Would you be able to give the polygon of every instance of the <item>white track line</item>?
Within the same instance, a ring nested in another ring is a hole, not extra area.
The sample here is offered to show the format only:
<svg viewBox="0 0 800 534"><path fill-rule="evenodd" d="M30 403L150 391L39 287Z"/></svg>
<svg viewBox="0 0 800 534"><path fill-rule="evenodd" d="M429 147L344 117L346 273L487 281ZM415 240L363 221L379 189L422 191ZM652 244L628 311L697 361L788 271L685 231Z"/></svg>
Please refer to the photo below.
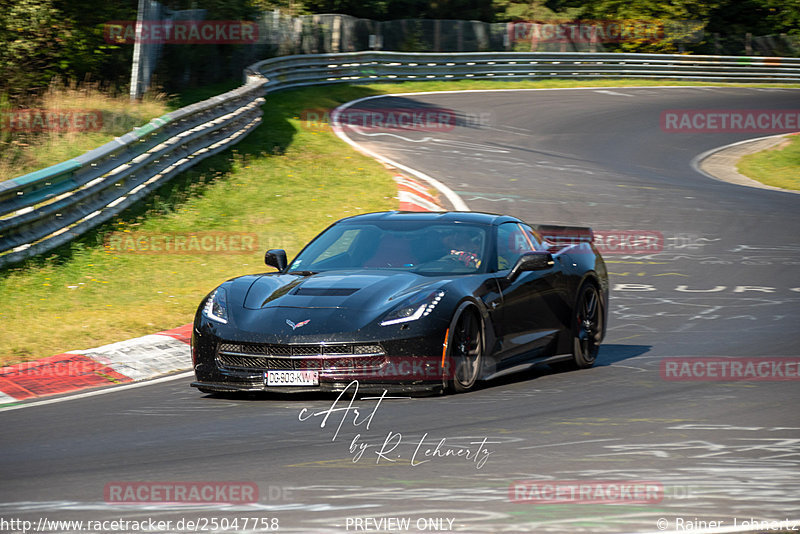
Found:
<svg viewBox="0 0 800 534"><path fill-rule="evenodd" d="M452 190L437 180L422 172L396 162L372 151L355 142L346 135L338 120L340 113L354 105L371 99L426 95L505 92L562 91L590 91L616 94L611 90L618 89L626 90L635 89L756 89L743 86L726 86L671 85L667 86L637 86L615 87L581 87L559 88L525 88L457 90L397 93L365 97L348 102L335 108L331 114L332 129L337 136L357 150L377 160L406 172L428 183L442 193L451 203L457 211L470 211L465 202ZM702 157L711 154L705 153L697 157L692 162L692 166L702 174L707 175L694 165ZM795 88L782 88L780 89L799 90ZM725 147L721 147L710 152L715 151ZM625 96L634 96L626 93Z"/></svg>
<svg viewBox="0 0 800 534"><path fill-rule="evenodd" d="M0 412L63 402L83 398L97 396L150 385L190 377L194 375L193 371L186 372L150 380L115 386L108 387L103 389L86 392L68 396L31 402L10 406L0 408Z"/></svg>
<svg viewBox="0 0 800 534"><path fill-rule="evenodd" d="M338 120L340 113L349 107L364 101L379 98L391 97L400 95L375 95L351 101L341 105L334 109L331 115L332 128L335 134L341 139L357 150L379 161L408 173L428 183L442 193L450 202L456 211L470 211L467 205L455 192L445 185L437 180L422 172L399 163L376 153L360 145L348 137L343 130Z"/></svg>
<svg viewBox="0 0 800 534"><path fill-rule="evenodd" d="M747 184L730 181L714 176L703 170L701 166L704 160L720 151L733 147L757 141L776 138L787 137L790 133L779 134L753 138L740 141L717 147L704 152L694 157L691 161L691 167L699 173L709 178L731 184L760 189L776 191L795 194L800 194L798 191L769 186L755 180L751 179L752 184Z"/></svg>

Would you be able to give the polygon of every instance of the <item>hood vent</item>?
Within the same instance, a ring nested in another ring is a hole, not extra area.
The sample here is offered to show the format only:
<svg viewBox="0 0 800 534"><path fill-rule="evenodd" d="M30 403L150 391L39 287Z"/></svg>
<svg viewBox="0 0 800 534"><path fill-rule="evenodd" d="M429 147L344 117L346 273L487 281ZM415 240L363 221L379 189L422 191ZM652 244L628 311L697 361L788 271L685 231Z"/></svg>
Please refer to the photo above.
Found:
<svg viewBox="0 0 800 534"><path fill-rule="evenodd" d="M300 296L318 297L325 296L332 296L343 297L351 295L356 292L359 288L308 288L300 286L289 294Z"/></svg>

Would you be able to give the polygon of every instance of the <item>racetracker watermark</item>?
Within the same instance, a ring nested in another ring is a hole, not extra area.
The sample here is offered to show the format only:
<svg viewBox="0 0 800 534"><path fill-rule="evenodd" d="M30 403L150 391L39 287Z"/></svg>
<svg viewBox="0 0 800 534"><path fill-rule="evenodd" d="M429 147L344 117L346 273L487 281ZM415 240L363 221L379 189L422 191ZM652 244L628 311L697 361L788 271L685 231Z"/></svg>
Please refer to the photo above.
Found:
<svg viewBox="0 0 800 534"><path fill-rule="evenodd" d="M752 133L787 133L800 130L800 109L788 110L779 110L773 109L753 110L709 109L702 110L694 109L664 110L660 116L660 123L662 131L669 133L735 133L739 132Z"/></svg>
<svg viewBox="0 0 800 534"><path fill-rule="evenodd" d="M42 363L37 361L25 362L3 369L0 373L0 377L7 379L23 378L52 378L73 377L94 374L102 370L103 365L93 360L87 360L79 355L75 355L70 359L65 359L58 361Z"/></svg>
<svg viewBox="0 0 800 534"><path fill-rule="evenodd" d="M156 254L249 254L260 250L258 236L254 233L217 231L219 232L165 233L142 233L114 232L105 237L105 247L107 251L117 253Z"/></svg>
<svg viewBox="0 0 800 534"><path fill-rule="evenodd" d="M658 504L664 499L664 488L660 482L650 481L610 480L567 480L545 481L522 480L513 482L509 487L509 501L516 503L545 504Z"/></svg>
<svg viewBox="0 0 800 534"><path fill-rule="evenodd" d="M601 230L592 230L592 241L599 252L604 255L613 254L652 254L662 252L664 248L664 237L661 232L650 230ZM590 235L586 230L566 227L564 228L551 228L541 231L543 239L562 245L573 245L589 241Z"/></svg>
<svg viewBox="0 0 800 534"><path fill-rule="evenodd" d="M348 109L338 114L337 121L339 125L364 130L377 130L437 132L445 132L452 131L456 126L469 127L484 127L492 124L492 115L489 111L473 114L457 112L446 108L426 108L422 109L398 108L373 108L371 109ZM305 109L300 116L302 126L307 129L327 129L331 125L331 109Z"/></svg>
<svg viewBox="0 0 800 534"><path fill-rule="evenodd" d="M259 498L259 489L257 484L253 482L230 481L208 482L162 481L158 482L110 482L104 486L104 498L106 503L113 504L144 504L163 503L206 504L244 504L258 502Z"/></svg>
<svg viewBox="0 0 800 534"><path fill-rule="evenodd" d="M328 373L342 373L354 379L361 380L365 383L374 382L383 383L429 381L436 381L444 379L453 379L459 369L443 356L441 362L438 356L428 358L422 357L397 356L389 358L382 355L365 354L342 357L318 357L298 360L298 367L310 371L324 371ZM367 351L370 347L358 348Z"/></svg>
<svg viewBox="0 0 800 534"><path fill-rule="evenodd" d="M698 21L628 20L579 20L559 22L541 21L528 21L512 22L508 24L509 39L513 43L525 42L538 43L576 43L581 44L604 43L618 43L635 41L642 42L655 42L676 40L682 42L694 42L700 39L703 24Z"/></svg>
<svg viewBox="0 0 800 534"><path fill-rule="evenodd" d="M47 517L40 517L37 521L0 517L0 532L12 531L27 534L31 532L94 532L98 533L181 532L263 532L280 530L279 517L238 517L194 516L165 520L151 517L134 519L85 519L79 520L51 519Z"/></svg>
<svg viewBox="0 0 800 534"><path fill-rule="evenodd" d="M101 111L97 110L65 109L17 109L0 113L0 130L10 132L19 133L26 132L30 133L49 132L78 132L101 131L103 124L103 115Z"/></svg>
<svg viewBox="0 0 800 534"><path fill-rule="evenodd" d="M800 380L800 357L736 357L732 358L716 357L675 357L662 359L660 363L660 374L663 379L669 381L785 381Z"/></svg>
<svg viewBox="0 0 800 534"><path fill-rule="evenodd" d="M594 232L594 243L599 252L603 254L648 254L661 252L664 247L664 237L662 233L657 231L643 230L598 230Z"/></svg>
<svg viewBox="0 0 800 534"><path fill-rule="evenodd" d="M107 43L114 44L133 44L137 42L144 44L253 44L259 41L259 27L254 21L216 20L201 21L195 20L151 20L138 22L139 28L135 19L125 21L110 21L104 24L104 38ZM141 31L137 39L137 29Z"/></svg>

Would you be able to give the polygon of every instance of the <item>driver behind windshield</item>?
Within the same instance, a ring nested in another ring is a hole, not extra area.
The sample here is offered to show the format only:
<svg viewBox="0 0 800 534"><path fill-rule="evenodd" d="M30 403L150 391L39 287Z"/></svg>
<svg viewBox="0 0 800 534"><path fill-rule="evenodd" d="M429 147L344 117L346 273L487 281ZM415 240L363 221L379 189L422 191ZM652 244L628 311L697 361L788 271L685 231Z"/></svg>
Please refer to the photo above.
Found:
<svg viewBox="0 0 800 534"><path fill-rule="evenodd" d="M448 251L445 257L454 259L462 263L466 266L477 269L481 266L480 251L480 243L476 241L475 237L472 231L465 229L459 229L445 233L442 240Z"/></svg>

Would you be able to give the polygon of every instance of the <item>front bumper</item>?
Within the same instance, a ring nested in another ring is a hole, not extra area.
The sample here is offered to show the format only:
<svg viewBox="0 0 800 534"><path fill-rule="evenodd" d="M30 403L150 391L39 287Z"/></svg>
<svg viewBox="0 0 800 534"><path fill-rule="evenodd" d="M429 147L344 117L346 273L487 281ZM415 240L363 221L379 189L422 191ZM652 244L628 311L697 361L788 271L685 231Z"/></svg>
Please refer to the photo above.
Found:
<svg viewBox="0 0 800 534"><path fill-rule="evenodd" d="M266 343L221 339L208 330L202 328L193 332L192 351L196 380L191 385L204 391L217 392L267 392L284 393L343 392L354 381L358 382L358 393L390 391L410 393L445 389L447 373L443 363L443 347L445 332L401 339L377 341L361 341L347 343L322 341L314 344L305 339L303 343ZM319 378L319 385L268 385L268 374L272 371L315 371Z"/></svg>
<svg viewBox="0 0 800 534"><path fill-rule="evenodd" d="M320 382L320 386L283 386L279 387L253 384L249 385L243 384L204 382L196 381L190 385L205 392L226 393L265 393L288 394L321 393L340 393L346 390L356 394L380 394L385 391L395 393L434 393L444 391L443 383L400 384L395 382L385 383L365 383L359 382L357 391L349 382Z"/></svg>

